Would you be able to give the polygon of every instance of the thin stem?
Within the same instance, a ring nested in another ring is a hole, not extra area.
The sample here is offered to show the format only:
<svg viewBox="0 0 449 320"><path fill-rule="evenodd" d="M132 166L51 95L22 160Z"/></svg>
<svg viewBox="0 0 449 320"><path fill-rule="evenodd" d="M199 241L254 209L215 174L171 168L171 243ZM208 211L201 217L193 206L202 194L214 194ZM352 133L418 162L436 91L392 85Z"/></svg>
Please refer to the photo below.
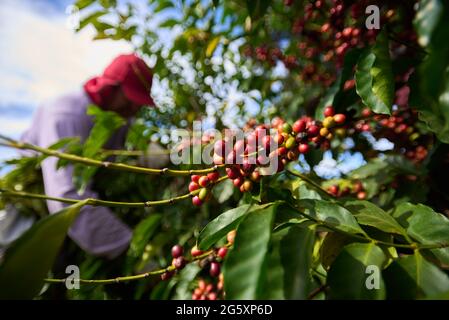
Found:
<svg viewBox="0 0 449 320"><path fill-rule="evenodd" d="M189 193L179 196L168 199L152 201L140 202L125 202L109 201L97 199L89 198L86 203L86 205L96 206L115 207L149 207L161 205L166 205L192 197L198 194L200 190L196 190ZM46 195L17 191L0 189L0 194L7 196L24 198L56 201L70 204L74 204L87 199L85 199L74 199L70 198L54 197ZM216 183L217 184L229 178L226 176L225 175L209 186L213 187Z"/></svg>
<svg viewBox="0 0 449 320"><path fill-rule="evenodd" d="M86 279L77 279L74 281L79 281L80 284L92 284L101 285L132 281L143 279L149 277L153 275L160 275L167 272L171 272L177 269L172 265L161 269L152 271L131 276L126 276L118 277L110 279L100 279L96 280ZM212 254L214 254L215 250L211 249L200 255L187 260L187 263L191 263L205 258ZM49 284L60 283L65 283L67 278L58 278L60 279L52 278L48 278L43 280ZM224 246L229 247L232 245L228 243Z"/></svg>
<svg viewBox="0 0 449 320"><path fill-rule="evenodd" d="M104 149L101 151L103 155L108 156L146 156L165 155L170 154L170 150L162 150L149 152L140 150L116 150Z"/></svg>
<svg viewBox="0 0 449 320"><path fill-rule="evenodd" d="M286 171L291 174L300 178L317 189L330 196L334 196L333 195L329 193L323 188L318 184L311 179L305 175L296 171L292 171L288 169Z"/></svg>
<svg viewBox="0 0 449 320"><path fill-rule="evenodd" d="M79 156L41 147L27 143L19 142L4 136L0 134L0 139L10 142L1 144L7 147L26 150L32 150L47 155L74 162L82 163L86 165L108 168L116 170L156 175L182 176L186 176L194 174L207 174L216 171L220 166L216 165L212 168L193 170L177 170L166 168L161 169L147 168L123 164L97 160Z"/></svg>

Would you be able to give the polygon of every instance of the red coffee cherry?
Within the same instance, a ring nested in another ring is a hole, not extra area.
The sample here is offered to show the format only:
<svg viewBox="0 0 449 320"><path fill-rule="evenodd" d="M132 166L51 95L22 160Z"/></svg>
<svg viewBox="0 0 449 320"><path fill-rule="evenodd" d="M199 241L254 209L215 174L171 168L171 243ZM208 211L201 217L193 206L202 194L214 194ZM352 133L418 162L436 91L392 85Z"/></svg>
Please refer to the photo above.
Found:
<svg viewBox="0 0 449 320"><path fill-rule="evenodd" d="M166 271L168 272L163 272L165 273L161 274L161 280L164 281L169 280L174 274L174 272L170 271Z"/></svg>
<svg viewBox="0 0 449 320"><path fill-rule="evenodd" d="M194 196L192 199L192 201L193 205L197 206L201 206L203 203L199 197L198 196Z"/></svg>
<svg viewBox="0 0 449 320"><path fill-rule="evenodd" d="M214 261L215 262L211 262L210 267L210 272L209 272L212 277L218 277L221 271L220 265L219 263Z"/></svg>
<svg viewBox="0 0 449 320"><path fill-rule="evenodd" d="M325 117L330 117L334 116L335 112L334 108L332 107L334 106L327 106L324 110L323 114L324 114Z"/></svg>
<svg viewBox="0 0 449 320"><path fill-rule="evenodd" d="M210 182L208 177L206 176L201 176L198 181L198 184L202 187L206 187L209 183Z"/></svg>
<svg viewBox="0 0 449 320"><path fill-rule="evenodd" d="M195 183L198 183L199 179L201 176L199 175L192 175L191 177L191 181Z"/></svg>
<svg viewBox="0 0 449 320"><path fill-rule="evenodd" d="M304 154L308 152L309 152L310 148L308 144L300 144L298 147L298 149L299 153Z"/></svg>
<svg viewBox="0 0 449 320"><path fill-rule="evenodd" d="M314 137L318 135L319 135L320 128L316 125L312 125L307 129L307 133L309 137Z"/></svg>
<svg viewBox="0 0 449 320"><path fill-rule="evenodd" d="M336 124L343 124L345 122L346 118L347 117L343 114L335 114L333 118Z"/></svg>
<svg viewBox="0 0 449 320"><path fill-rule="evenodd" d="M199 185L196 183L192 181L192 183L191 181L188 188L190 192L192 192L198 189L199 189Z"/></svg>
<svg viewBox="0 0 449 320"><path fill-rule="evenodd" d="M234 167L228 167L230 168L226 168L226 172L228 177L229 178L233 180L239 177L240 177L240 172L238 168Z"/></svg>
<svg viewBox="0 0 449 320"><path fill-rule="evenodd" d="M175 258L173 259L172 264L176 269L183 269L185 267L186 263L185 257L181 256L177 258Z"/></svg>
<svg viewBox="0 0 449 320"><path fill-rule="evenodd" d="M218 250L217 254L220 258L224 259L226 255L228 250L227 247L222 247Z"/></svg>
<svg viewBox="0 0 449 320"><path fill-rule="evenodd" d="M333 185L328 188L329 193L333 194L333 195L337 196L339 191L339 187L337 185Z"/></svg>
<svg viewBox="0 0 449 320"><path fill-rule="evenodd" d="M214 182L218 180L219 176L219 172L215 171L207 174L207 178L212 182Z"/></svg>
<svg viewBox="0 0 449 320"><path fill-rule="evenodd" d="M297 133L304 132L306 128L306 121L300 119L295 122L292 127L293 131L293 132Z"/></svg>
<svg viewBox="0 0 449 320"><path fill-rule="evenodd" d="M183 250L182 246L178 245L174 245L176 246L173 246L171 250L171 254L173 258L177 258L181 256L182 256L183 252Z"/></svg>
<svg viewBox="0 0 449 320"><path fill-rule="evenodd" d="M203 251L199 250L197 246L193 246L195 247L192 247L191 252L192 257L196 257L202 255L203 253Z"/></svg>

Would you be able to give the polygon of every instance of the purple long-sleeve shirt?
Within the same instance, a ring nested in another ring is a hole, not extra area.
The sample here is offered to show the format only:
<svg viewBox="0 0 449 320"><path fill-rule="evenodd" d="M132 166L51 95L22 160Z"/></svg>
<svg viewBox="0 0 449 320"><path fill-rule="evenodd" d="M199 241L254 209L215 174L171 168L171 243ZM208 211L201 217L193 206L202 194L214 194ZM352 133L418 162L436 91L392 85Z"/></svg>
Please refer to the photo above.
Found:
<svg viewBox="0 0 449 320"><path fill-rule="evenodd" d="M39 107L35 114L30 129L23 135L22 140L42 147L47 147L64 137L78 137L83 141L88 137L93 125L93 118L86 114L88 105L92 103L84 90L64 95ZM68 235L83 249L91 254L112 259L121 254L128 246L132 234L131 230L108 209L103 207L94 207L88 206L83 208L69 230ZM98 198L97 194L88 187L84 193L79 196L72 181L73 175L73 165L57 169L58 158L50 157L42 162L42 169L45 191L47 195L55 197L63 197L79 199L90 198ZM127 128L126 126L115 132L105 147L113 149L122 148ZM66 204L54 201L46 201L50 214L61 210Z"/></svg>

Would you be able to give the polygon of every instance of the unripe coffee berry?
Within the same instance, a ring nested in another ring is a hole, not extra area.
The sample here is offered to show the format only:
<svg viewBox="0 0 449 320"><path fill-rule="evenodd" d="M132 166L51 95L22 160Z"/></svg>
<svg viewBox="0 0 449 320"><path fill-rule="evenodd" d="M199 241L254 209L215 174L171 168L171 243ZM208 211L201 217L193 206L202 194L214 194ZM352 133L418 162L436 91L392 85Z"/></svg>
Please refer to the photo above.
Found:
<svg viewBox="0 0 449 320"><path fill-rule="evenodd" d="M323 126L326 128L330 128L334 126L336 122L334 119L334 117L326 117L323 121Z"/></svg>
<svg viewBox="0 0 449 320"><path fill-rule="evenodd" d="M236 234L236 230L233 230L229 232L228 231L227 238L228 243L233 244L234 242L234 241Z"/></svg>
<svg viewBox="0 0 449 320"><path fill-rule="evenodd" d="M199 192L198 196L201 201L206 201L210 193L209 189L205 188L201 188L200 192Z"/></svg>
<svg viewBox="0 0 449 320"><path fill-rule="evenodd" d="M324 127L320 129L320 135L324 137L328 135L329 134L329 130L325 127Z"/></svg>
<svg viewBox="0 0 449 320"><path fill-rule="evenodd" d="M245 180L243 184L242 185L243 188L245 192L248 192L252 190L253 185L252 181L248 180Z"/></svg>
<svg viewBox="0 0 449 320"><path fill-rule="evenodd" d="M295 147L296 143L296 139L294 137L290 136L286 141L285 143L285 147L288 149L293 149L291 148Z"/></svg>
<svg viewBox="0 0 449 320"><path fill-rule="evenodd" d="M292 127L289 123L285 123L282 127L282 131L285 133L291 133L292 131Z"/></svg>

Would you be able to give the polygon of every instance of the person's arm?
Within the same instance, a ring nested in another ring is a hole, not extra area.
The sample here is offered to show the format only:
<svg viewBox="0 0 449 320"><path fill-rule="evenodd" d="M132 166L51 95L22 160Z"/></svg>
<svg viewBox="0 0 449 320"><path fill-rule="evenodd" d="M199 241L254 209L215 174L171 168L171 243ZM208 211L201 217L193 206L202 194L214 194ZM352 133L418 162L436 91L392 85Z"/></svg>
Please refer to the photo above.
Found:
<svg viewBox="0 0 449 320"><path fill-rule="evenodd" d="M83 208L69 230L68 235L83 249L91 254L112 259L120 255L128 247L132 234L131 230L108 209L103 207L94 207L88 206ZM45 189L46 194L55 197L63 197L79 199L90 198L96 198L99 196L88 187L82 196L78 194L72 181L73 173L73 166L69 165L63 168L57 169L58 158L50 157L42 162L42 170ZM62 114L51 114L46 116L39 131L39 145L46 147L65 137L74 137L78 136L82 138L87 134L88 126L80 119L73 119L73 116ZM62 209L67 205L60 202L52 201L47 202L50 213L54 213Z"/></svg>

